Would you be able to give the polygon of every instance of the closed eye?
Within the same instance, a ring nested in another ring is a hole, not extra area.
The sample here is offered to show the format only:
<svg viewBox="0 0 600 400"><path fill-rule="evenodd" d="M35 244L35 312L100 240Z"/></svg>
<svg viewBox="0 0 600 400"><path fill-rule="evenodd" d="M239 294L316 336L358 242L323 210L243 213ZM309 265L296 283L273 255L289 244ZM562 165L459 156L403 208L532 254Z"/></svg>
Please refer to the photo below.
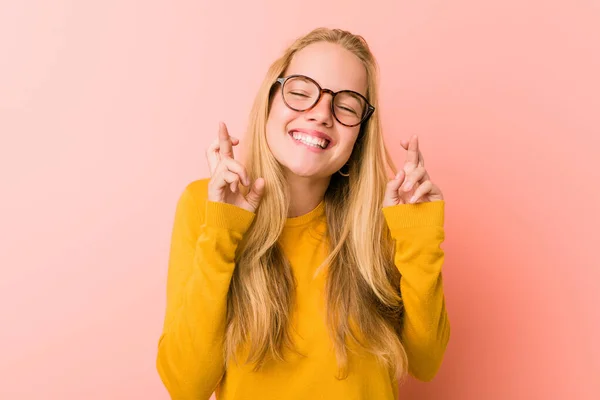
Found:
<svg viewBox="0 0 600 400"><path fill-rule="evenodd" d="M302 97L310 97L310 96L304 93L298 92L288 92L291 94L295 96Z"/></svg>
<svg viewBox="0 0 600 400"><path fill-rule="evenodd" d="M346 107L342 105L337 105L336 107L341 110L345 112L352 113L350 114L358 115L354 109L347 107Z"/></svg>

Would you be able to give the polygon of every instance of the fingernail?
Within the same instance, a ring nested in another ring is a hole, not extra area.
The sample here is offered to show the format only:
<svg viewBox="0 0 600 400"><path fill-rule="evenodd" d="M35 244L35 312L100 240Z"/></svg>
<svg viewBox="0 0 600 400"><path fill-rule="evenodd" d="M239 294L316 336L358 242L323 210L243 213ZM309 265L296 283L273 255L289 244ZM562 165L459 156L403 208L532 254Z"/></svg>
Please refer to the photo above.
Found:
<svg viewBox="0 0 600 400"><path fill-rule="evenodd" d="M408 181L405 184L404 190L407 191L409 191L412 187L412 182Z"/></svg>
<svg viewBox="0 0 600 400"><path fill-rule="evenodd" d="M396 180L400 178L401 172L398 172L395 176L395 178Z"/></svg>
<svg viewBox="0 0 600 400"><path fill-rule="evenodd" d="M417 201L416 196L413 196L410 200L409 202L411 203L415 203L416 199Z"/></svg>

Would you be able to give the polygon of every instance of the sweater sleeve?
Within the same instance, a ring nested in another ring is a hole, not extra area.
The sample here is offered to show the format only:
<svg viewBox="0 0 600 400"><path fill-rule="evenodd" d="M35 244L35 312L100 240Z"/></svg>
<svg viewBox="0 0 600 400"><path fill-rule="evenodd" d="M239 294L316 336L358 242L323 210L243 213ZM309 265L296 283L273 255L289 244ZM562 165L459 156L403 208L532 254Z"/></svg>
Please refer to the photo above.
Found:
<svg viewBox="0 0 600 400"><path fill-rule="evenodd" d="M430 381L436 374L441 364L450 335L450 326L445 304L442 274L442 268L444 261L444 252L439 245L445 240L444 225L444 214L445 200L433 202L397 205L383 208L383 213L396 245L395 252L395 264L402 276L400 284L404 307L404 319L401 339L408 356L410 375L422 381Z"/></svg>
<svg viewBox="0 0 600 400"><path fill-rule="evenodd" d="M156 366L160 377L172 399L209 399L224 373L224 361L223 348L226 319L227 295L235 263L235 253L238 245L254 218L255 214L235 206L196 198L188 185L177 203L173 228L168 266L166 310L162 334L159 339Z"/></svg>

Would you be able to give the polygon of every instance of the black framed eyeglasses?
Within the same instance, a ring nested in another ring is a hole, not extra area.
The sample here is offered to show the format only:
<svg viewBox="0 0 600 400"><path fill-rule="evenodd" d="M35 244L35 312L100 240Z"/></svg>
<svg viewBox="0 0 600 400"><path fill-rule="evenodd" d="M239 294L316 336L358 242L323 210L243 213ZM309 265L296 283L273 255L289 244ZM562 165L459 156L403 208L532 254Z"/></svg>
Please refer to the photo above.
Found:
<svg viewBox="0 0 600 400"><path fill-rule="evenodd" d="M375 109L367 100L364 96L357 92L350 90L345 90L334 92L329 89L323 89L316 81L309 77L296 74L280 78L276 80L281 86L283 99L286 106L293 110L301 112L310 110L318 103L323 93L328 93L332 95L331 107L332 113L338 122L345 126L352 127L359 125L366 121L373 113Z"/></svg>

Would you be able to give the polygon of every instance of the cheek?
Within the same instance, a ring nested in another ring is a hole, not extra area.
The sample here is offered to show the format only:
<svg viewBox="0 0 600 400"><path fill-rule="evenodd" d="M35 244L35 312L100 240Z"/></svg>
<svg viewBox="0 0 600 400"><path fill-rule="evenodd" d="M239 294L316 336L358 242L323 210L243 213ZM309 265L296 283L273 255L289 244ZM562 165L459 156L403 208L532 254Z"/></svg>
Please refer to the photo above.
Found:
<svg viewBox="0 0 600 400"><path fill-rule="evenodd" d="M297 118L301 114L293 110L292 110L285 105L280 95L276 95L272 103L268 118L268 123L271 128L278 129L283 129L290 122Z"/></svg>
<svg viewBox="0 0 600 400"><path fill-rule="evenodd" d="M359 134L359 128L352 128L344 127L340 132L340 137L344 138L342 145L344 156L349 157L351 154Z"/></svg>
<svg viewBox="0 0 600 400"><path fill-rule="evenodd" d="M286 107L280 99L274 98L266 123L266 132L267 142L272 150L278 149L278 145L282 140L289 122L295 119L290 114L290 109Z"/></svg>

